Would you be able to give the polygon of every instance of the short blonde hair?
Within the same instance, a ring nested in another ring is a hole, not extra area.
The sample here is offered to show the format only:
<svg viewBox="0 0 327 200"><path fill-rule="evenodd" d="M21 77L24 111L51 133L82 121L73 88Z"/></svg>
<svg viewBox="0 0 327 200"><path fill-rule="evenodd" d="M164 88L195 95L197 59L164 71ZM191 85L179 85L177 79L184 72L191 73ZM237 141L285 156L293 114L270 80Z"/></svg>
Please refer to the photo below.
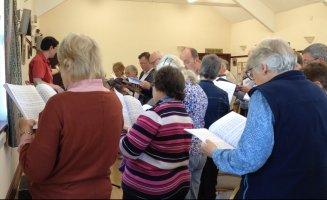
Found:
<svg viewBox="0 0 327 200"><path fill-rule="evenodd" d="M81 80L90 79L102 79L106 76L102 67L100 52L97 43L90 37L86 35L82 34L74 33L69 33L60 44L58 51L58 60L60 64L60 67L66 71L69 69L69 74L71 82L76 82Z"/></svg>

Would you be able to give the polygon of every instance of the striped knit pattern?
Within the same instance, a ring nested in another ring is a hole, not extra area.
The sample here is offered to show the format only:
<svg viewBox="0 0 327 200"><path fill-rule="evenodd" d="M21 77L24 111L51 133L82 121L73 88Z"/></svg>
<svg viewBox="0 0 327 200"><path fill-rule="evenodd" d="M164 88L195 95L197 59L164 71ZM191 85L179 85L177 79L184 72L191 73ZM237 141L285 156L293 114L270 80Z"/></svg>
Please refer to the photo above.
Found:
<svg viewBox="0 0 327 200"><path fill-rule="evenodd" d="M121 139L120 148L121 152L126 159L126 167L123 176L123 191L134 196L141 198L158 198L163 199L168 198L172 198L179 193L189 189L190 175L188 169L189 150L192 136L184 131L184 129L193 127L191 118L188 115L183 104L179 101L174 100L166 103L159 104L150 110L141 115L126 136Z"/></svg>

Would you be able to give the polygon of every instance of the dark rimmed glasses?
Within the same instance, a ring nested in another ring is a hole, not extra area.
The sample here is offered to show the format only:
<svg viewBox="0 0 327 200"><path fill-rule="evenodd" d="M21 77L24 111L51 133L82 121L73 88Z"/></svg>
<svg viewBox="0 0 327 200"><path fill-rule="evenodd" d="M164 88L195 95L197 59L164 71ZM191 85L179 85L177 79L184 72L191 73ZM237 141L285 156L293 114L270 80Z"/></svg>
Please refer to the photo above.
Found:
<svg viewBox="0 0 327 200"><path fill-rule="evenodd" d="M245 73L247 77L251 80L253 80L253 71L254 67L250 67L252 68L248 69Z"/></svg>

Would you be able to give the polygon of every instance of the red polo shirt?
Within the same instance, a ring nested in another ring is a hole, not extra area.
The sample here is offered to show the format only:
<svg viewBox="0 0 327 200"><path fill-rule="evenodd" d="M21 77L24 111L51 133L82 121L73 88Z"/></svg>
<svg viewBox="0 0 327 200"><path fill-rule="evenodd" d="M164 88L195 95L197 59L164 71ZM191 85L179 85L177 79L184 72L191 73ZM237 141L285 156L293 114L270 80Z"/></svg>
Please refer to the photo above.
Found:
<svg viewBox="0 0 327 200"><path fill-rule="evenodd" d="M30 61L29 68L29 81L32 83L34 83L33 78L39 78L43 81L47 83L53 83L53 79L51 67L49 62L48 59L47 60L42 52L40 52Z"/></svg>

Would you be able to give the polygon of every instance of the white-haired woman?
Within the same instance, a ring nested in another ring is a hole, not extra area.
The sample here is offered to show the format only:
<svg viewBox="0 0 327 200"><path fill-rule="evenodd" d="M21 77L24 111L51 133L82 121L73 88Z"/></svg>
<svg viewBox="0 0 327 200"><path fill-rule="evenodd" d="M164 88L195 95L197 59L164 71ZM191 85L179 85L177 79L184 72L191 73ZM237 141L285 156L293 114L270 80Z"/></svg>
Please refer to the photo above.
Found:
<svg viewBox="0 0 327 200"><path fill-rule="evenodd" d="M21 120L19 124L22 135L20 139L19 149L20 153L20 163L30 182L30 190L33 198L40 199L55 199L64 198L68 199L83 198L91 199L102 198L110 198L111 186L108 171L115 161L118 150L120 132L123 127L122 107L116 95L103 86L104 71L101 66L101 60L98 46L92 38L84 35L71 33L61 42L58 52L58 57L61 68L61 75L67 92L55 95L48 101L43 111L40 115L35 137L32 133L33 120Z"/></svg>
<svg viewBox="0 0 327 200"><path fill-rule="evenodd" d="M205 153L212 158L219 169L227 173L243 175L240 187L239 198L260 199L313 198L323 199L327 198L327 113L327 98L323 91L310 81L305 78L303 72L293 70L296 63L296 55L286 42L280 39L267 39L259 44L250 55L247 64L247 75L258 85L249 92L251 96L245 129L236 149L232 150L219 150L212 142L208 141L202 146Z"/></svg>

